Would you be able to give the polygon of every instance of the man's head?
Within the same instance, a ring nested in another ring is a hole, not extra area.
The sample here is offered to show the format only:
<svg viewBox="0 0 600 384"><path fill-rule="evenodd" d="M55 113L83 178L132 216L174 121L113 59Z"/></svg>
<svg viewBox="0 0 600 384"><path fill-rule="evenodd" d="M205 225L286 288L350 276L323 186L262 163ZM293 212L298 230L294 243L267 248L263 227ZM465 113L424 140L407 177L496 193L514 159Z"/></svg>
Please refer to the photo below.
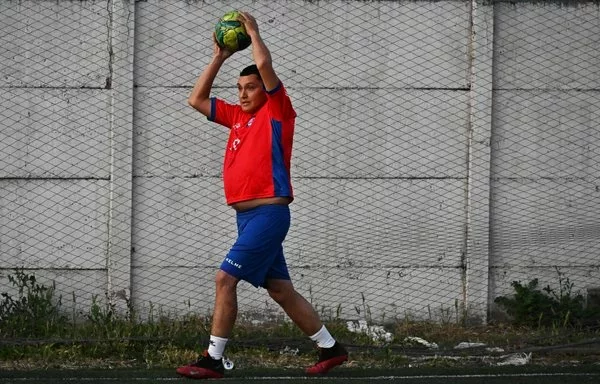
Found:
<svg viewBox="0 0 600 384"><path fill-rule="evenodd" d="M256 65L250 65L242 70L237 84L238 90L239 101L243 111L247 113L254 113L263 106L267 99L260 73Z"/></svg>

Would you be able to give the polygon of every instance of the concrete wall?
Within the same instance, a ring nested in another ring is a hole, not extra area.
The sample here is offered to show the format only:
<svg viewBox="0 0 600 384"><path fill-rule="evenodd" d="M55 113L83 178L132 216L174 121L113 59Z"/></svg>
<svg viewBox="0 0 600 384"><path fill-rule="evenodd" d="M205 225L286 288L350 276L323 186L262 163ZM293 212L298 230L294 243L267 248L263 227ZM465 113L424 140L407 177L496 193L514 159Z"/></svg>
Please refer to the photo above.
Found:
<svg viewBox="0 0 600 384"><path fill-rule="evenodd" d="M563 7L556 4L480 4L467 2L259 1L222 2L158 1L135 2L106 1L60 2L1 2L1 35L11 36L7 50L0 53L1 128L0 189L1 214L0 285L13 292L5 277L15 267L31 268L44 279L56 281L60 293L77 292L76 304L84 310L94 296L107 296L121 307L132 301L142 312L152 305L180 315L189 311L208 313L212 307L214 273L235 236L234 212L224 205L220 175L226 132L194 112L185 103L192 85L211 55L210 31L217 17L231 8L247 9L259 20L262 35L271 49L278 74L283 79L298 113L292 174L296 193L292 228L286 242L286 255L295 285L323 314L348 318L456 318L466 309L469 315L484 321L494 297L509 292L511 280L537 277L555 285L557 268L581 284L592 286L598 277L597 252L600 242L597 189L599 172L598 93L598 5ZM251 59L249 50L236 54L226 63L215 82L215 94L235 102L234 80ZM279 313L263 292L241 284L240 311Z"/></svg>
<svg viewBox="0 0 600 384"><path fill-rule="evenodd" d="M559 280L567 278L584 294L599 283L600 228L599 224L600 200L600 163L597 158L600 151L600 114L597 107L600 100L600 42L599 5L590 3L560 8L553 4L521 4L517 6L502 2L495 7L496 22L494 66L495 75L493 103L492 179L491 212L490 298L510 292L510 281L528 281L535 277L540 279L540 286L556 287ZM524 25L530 26L523 37ZM547 22L559 18L561 22Z"/></svg>

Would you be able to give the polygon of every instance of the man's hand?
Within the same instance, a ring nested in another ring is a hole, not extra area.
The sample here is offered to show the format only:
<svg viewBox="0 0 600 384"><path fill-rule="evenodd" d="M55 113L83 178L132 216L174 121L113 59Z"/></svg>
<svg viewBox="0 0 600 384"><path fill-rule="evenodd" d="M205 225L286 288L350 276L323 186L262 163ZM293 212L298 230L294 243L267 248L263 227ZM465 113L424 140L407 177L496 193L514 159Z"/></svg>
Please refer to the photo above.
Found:
<svg viewBox="0 0 600 384"><path fill-rule="evenodd" d="M223 61L230 57L234 52L231 51L218 45L216 37L216 33L213 32L213 57L220 59Z"/></svg>
<svg viewBox="0 0 600 384"><path fill-rule="evenodd" d="M259 33L259 31L257 22L255 18L247 12L243 12L241 11L239 12L238 21L243 25L246 30L247 34L252 38L252 36L260 34Z"/></svg>

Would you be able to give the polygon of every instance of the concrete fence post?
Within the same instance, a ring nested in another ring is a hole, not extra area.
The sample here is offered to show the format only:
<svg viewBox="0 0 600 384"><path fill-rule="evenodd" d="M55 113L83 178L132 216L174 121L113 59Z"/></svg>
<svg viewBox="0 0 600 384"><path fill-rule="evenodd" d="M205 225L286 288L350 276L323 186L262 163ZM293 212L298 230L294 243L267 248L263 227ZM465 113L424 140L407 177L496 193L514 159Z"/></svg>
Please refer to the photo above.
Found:
<svg viewBox="0 0 600 384"><path fill-rule="evenodd" d="M131 227L132 205L132 180L133 158L132 150L133 132L133 70L134 48L134 1L122 1L117 0L109 2L108 41L110 73L106 86L111 90L111 147L110 200L108 227L107 264L107 286L108 298L117 309L126 309L131 297Z"/></svg>
<svg viewBox="0 0 600 384"><path fill-rule="evenodd" d="M464 310L468 319L487 322L489 274L489 229L490 157L491 153L490 146L492 123L492 81L493 59L493 3L488 1L473 0L471 10L470 59L469 131L468 162L468 177L466 199L466 218L463 286L464 290Z"/></svg>

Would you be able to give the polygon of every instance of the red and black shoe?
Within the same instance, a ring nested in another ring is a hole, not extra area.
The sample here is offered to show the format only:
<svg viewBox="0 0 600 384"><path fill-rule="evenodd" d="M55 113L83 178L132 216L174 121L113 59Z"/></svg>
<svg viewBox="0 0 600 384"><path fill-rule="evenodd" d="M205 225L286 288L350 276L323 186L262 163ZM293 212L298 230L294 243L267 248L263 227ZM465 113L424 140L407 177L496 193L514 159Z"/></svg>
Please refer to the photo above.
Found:
<svg viewBox="0 0 600 384"><path fill-rule="evenodd" d="M213 359L205 350L198 358L198 359L188 365L182 366L176 369L176 373L187 378L198 379L224 378L224 367L222 359Z"/></svg>
<svg viewBox="0 0 600 384"><path fill-rule="evenodd" d="M325 374L330 370L348 360L348 352L341 344L337 342L330 348L319 348L319 359L317 363L310 367L305 370L308 375L321 375Z"/></svg>

